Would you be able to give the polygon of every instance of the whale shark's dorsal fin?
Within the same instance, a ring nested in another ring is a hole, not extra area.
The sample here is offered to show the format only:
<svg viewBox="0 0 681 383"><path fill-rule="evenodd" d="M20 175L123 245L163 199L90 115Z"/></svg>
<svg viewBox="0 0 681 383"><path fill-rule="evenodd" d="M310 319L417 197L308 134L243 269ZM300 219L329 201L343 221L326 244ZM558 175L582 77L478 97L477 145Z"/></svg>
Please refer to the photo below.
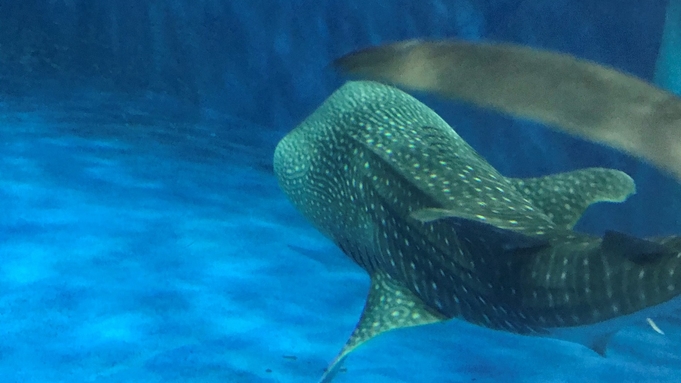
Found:
<svg viewBox="0 0 681 383"><path fill-rule="evenodd" d="M557 227L571 230L583 214L587 207L594 203L601 202L623 202L636 191L635 183L632 178L625 173L618 170L601 168L589 168L570 172L562 173L535 178L512 178L508 179L517 190L534 206L538 207ZM422 222L427 222L448 217L458 217L485 223L501 228L513 230L518 228L511 216L499 214L494 216L478 214L474 211L457 210L437 208L425 208L411 213L411 217Z"/></svg>
<svg viewBox="0 0 681 383"><path fill-rule="evenodd" d="M636 186L632 178L625 173L614 169L594 168L589 168L570 172L555 174L537 178L515 179L509 179L520 193L543 212L559 227L571 230L589 205L599 202L622 202L636 192Z"/></svg>
<svg viewBox="0 0 681 383"><path fill-rule="evenodd" d="M339 370L343 361L348 354L364 343L382 333L395 329L429 324L445 320L445 317L429 308L415 295L407 288L395 283L386 273L378 272L371 276L371 285L362 315L352 334L341 351L331 363L319 383L329 383Z"/></svg>
<svg viewBox="0 0 681 383"><path fill-rule="evenodd" d="M584 343L584 345L592 350L602 357L606 357L608 344L612 338L615 333L614 331L612 332L608 332L595 337Z"/></svg>

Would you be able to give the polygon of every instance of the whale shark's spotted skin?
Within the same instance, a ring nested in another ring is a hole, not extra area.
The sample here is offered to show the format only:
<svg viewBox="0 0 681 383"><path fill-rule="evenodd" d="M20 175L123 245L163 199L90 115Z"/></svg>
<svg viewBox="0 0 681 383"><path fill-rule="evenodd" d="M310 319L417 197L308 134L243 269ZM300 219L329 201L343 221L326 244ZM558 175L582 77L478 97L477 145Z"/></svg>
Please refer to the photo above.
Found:
<svg viewBox="0 0 681 383"><path fill-rule="evenodd" d="M648 241L613 232L602 238L573 232L571 228L591 202L624 200L636 190L632 179L620 171L596 168L525 180L503 177L468 145L438 115L417 100L398 89L372 82L350 82L337 91L314 113L280 142L275 152L274 167L282 189L297 208L371 276L372 284L362 317L346 345L321 381L330 381L343 358L356 347L376 335L392 329L458 318L486 327L521 334L553 336L580 342L603 354L608 336L625 323L619 319L641 320L656 313L681 292L681 242L674 238Z"/></svg>

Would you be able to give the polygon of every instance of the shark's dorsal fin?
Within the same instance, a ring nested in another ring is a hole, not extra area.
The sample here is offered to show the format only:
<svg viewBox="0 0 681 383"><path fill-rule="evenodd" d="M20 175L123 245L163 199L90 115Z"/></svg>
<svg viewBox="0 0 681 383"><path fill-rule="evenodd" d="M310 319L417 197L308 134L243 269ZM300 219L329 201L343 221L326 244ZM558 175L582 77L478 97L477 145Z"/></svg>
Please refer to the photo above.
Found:
<svg viewBox="0 0 681 383"><path fill-rule="evenodd" d="M636 189L633 179L625 173L614 169L593 168L579 170L536 178L518 179L509 179L522 195L547 215L559 227L571 229L577 222L589 205L599 202L623 202L631 195L635 193Z"/></svg>
<svg viewBox="0 0 681 383"><path fill-rule="evenodd" d="M615 231L606 231L602 241L601 246L606 253L617 254L633 262L640 264L652 262L670 252L664 245L633 236L628 234Z"/></svg>
<svg viewBox="0 0 681 383"><path fill-rule="evenodd" d="M319 383L330 382L336 374L346 356L359 346L382 333L395 329L435 323L446 319L444 316L430 309L415 295L407 288L396 283L386 274L379 272L372 275L370 291L361 317L352 334L341 351L329 366Z"/></svg>
<svg viewBox="0 0 681 383"><path fill-rule="evenodd" d="M595 352L602 357L606 357L607 349L608 344L615 332L609 332L595 337L584 345L589 348Z"/></svg>

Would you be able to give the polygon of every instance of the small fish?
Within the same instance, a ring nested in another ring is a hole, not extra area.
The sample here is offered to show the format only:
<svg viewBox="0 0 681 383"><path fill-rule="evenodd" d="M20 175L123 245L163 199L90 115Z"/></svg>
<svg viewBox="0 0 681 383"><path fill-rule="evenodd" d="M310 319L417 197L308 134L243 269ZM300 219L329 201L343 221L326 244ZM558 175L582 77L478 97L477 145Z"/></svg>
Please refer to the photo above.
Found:
<svg viewBox="0 0 681 383"><path fill-rule="evenodd" d="M651 318L646 318L647 323L649 324L654 331L661 335L665 335L665 334L657 325Z"/></svg>
<svg viewBox="0 0 681 383"><path fill-rule="evenodd" d="M575 232L571 229L588 206L599 201L623 201L636 191L631 177L617 170L593 168L529 179L505 178L456 134L454 130L431 109L397 88L370 81L349 82L334 93L323 105L278 143L274 156L274 168L280 187L298 210L371 276L371 285L361 318L346 344L321 379L329 383L350 351L386 331L458 318L483 327L524 335L552 337L583 344L604 356L608 340L619 328L662 316L681 307L681 238L642 239L611 231L602 238Z"/></svg>
<svg viewBox="0 0 681 383"><path fill-rule="evenodd" d="M452 99L543 123L560 131L621 150L650 163L681 181L681 98L640 79L612 68L566 54L510 44L476 43L455 40L435 41L411 40L369 48L351 53L335 61L335 66L343 72L362 79L381 81L420 91L433 92Z"/></svg>

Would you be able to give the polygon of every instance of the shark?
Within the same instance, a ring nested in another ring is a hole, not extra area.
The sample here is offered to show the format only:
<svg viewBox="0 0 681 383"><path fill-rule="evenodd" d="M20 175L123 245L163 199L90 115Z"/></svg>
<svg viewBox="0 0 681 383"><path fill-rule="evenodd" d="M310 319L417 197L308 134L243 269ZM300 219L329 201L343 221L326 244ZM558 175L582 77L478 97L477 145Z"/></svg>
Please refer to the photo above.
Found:
<svg viewBox="0 0 681 383"><path fill-rule="evenodd" d="M412 96L392 86L370 81L350 81L338 89L315 111L276 145L273 164L279 185L294 207L370 276L370 288L361 317L342 350L330 364L320 381L330 382L347 356L356 348L386 331L455 319L514 334L555 338L579 343L604 356L611 336L625 326L675 314L681 305L681 238L671 237L645 239L612 230L599 237L574 231L573 227L589 205L599 202L622 202L637 190L631 177L617 169L591 168L527 179L504 177L470 146L439 115Z"/></svg>
<svg viewBox="0 0 681 383"><path fill-rule="evenodd" d="M608 66L560 52L513 44L487 41L475 42L454 39L438 40L420 40L416 39L380 45L352 52L336 60L334 64L340 71L360 79L380 81L414 90L434 93L452 99L520 118L534 120L558 131L618 149L645 161L681 182L681 98L642 79Z"/></svg>

